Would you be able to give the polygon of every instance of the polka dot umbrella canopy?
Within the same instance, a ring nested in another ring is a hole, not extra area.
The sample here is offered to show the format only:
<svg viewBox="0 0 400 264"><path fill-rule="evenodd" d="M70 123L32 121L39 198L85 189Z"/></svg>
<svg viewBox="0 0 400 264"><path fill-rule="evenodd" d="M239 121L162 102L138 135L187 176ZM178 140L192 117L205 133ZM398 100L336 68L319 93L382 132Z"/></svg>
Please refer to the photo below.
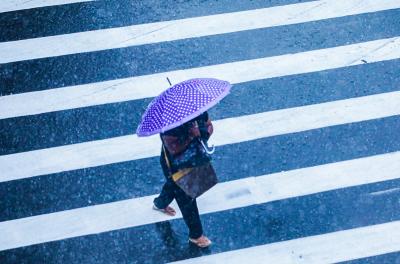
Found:
<svg viewBox="0 0 400 264"><path fill-rule="evenodd" d="M136 132L138 136L148 136L164 132L179 126L184 123L198 116L212 107L216 104L230 92L231 84L226 81L208 78L198 78L185 81L172 86L152 100L145 112L139 125Z"/></svg>

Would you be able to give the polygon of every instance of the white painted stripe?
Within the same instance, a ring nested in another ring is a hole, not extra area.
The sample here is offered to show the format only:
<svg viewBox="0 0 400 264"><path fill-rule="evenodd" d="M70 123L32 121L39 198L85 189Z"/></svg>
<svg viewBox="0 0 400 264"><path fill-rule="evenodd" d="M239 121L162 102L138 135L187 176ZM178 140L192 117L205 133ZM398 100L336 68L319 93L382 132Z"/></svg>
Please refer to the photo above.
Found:
<svg viewBox="0 0 400 264"><path fill-rule="evenodd" d="M391 194L399 192L400 194L400 188L391 188L391 189L380 191L369 193L369 195L374 196L378 196Z"/></svg>
<svg viewBox="0 0 400 264"><path fill-rule="evenodd" d="M93 0L2 0L0 3L0 13L27 9L38 8L42 7L60 5L84 2L95 1Z"/></svg>
<svg viewBox="0 0 400 264"><path fill-rule="evenodd" d="M216 212L305 195L348 187L400 178L400 152L386 154L334 163L255 177L250 177L218 184L208 192L198 199L199 208L202 214ZM181 215L171 218L152 210L151 206L155 195L64 211L7 221L0 222L0 250L3 250L80 236L139 226L181 217Z"/></svg>
<svg viewBox="0 0 400 264"><path fill-rule="evenodd" d="M396 0L324 0L253 10L199 17L129 26L125 27L98 30L39 38L0 43L0 63L5 63L40 58L95 51L154 43L219 34L262 28L293 24L331 18L374 12L391 9L400 8L400 2Z"/></svg>
<svg viewBox="0 0 400 264"><path fill-rule="evenodd" d="M168 87L166 80L167 75L175 84L190 78L203 77L217 78L229 81L233 84L263 79L325 70L362 64L364 59L370 63L400 58L400 37L396 37L344 46L285 55L236 62L148 75L102 82L19 94L0 97L0 119L29 115L96 105L153 97L159 94Z"/></svg>
<svg viewBox="0 0 400 264"><path fill-rule="evenodd" d="M330 263L334 263L379 255L399 251L400 249L400 220L388 223L352 229L296 239L231 251L195 258L174 262L173 263L201 264L214 263L228 263L232 264L253 263L276 263L285 264L306 263L311 264Z"/></svg>
<svg viewBox="0 0 400 264"><path fill-rule="evenodd" d="M285 109L214 121L215 131L210 143L218 146L237 143L262 138L320 128L330 126L381 118L400 114L400 91L317 104ZM0 156L0 166L2 170L0 177L0 182L8 181L59 172L91 167L126 161L153 157L159 155L161 147L159 136L153 136L139 139L136 135L129 135L112 138L32 151Z"/></svg>

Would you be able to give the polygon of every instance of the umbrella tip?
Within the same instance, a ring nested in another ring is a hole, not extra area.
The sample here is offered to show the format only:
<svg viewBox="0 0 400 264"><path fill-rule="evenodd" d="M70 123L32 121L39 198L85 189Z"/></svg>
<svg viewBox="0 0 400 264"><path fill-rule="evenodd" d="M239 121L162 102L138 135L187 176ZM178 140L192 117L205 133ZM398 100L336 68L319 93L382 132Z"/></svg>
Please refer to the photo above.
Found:
<svg viewBox="0 0 400 264"><path fill-rule="evenodd" d="M167 76L166 78L170 86L172 85L171 82Z"/></svg>

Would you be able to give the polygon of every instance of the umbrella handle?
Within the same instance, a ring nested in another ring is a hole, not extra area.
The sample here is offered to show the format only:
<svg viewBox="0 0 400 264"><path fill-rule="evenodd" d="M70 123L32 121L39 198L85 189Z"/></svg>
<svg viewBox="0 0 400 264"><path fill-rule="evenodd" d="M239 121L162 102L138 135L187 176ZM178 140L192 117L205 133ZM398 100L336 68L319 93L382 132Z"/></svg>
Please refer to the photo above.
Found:
<svg viewBox="0 0 400 264"><path fill-rule="evenodd" d="M204 140L200 140L200 142L202 145L206 153L210 155L214 153L215 152L215 148L213 144L210 149L208 146L202 141Z"/></svg>

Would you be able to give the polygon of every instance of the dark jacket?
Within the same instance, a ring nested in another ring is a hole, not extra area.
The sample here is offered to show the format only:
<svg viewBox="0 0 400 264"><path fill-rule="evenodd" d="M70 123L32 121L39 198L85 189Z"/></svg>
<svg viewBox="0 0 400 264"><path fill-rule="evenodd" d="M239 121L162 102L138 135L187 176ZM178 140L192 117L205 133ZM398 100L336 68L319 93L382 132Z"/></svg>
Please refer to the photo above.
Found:
<svg viewBox="0 0 400 264"><path fill-rule="evenodd" d="M161 139L164 146L161 151L160 162L165 176L168 177L178 170L172 166L168 167L166 162L165 155L167 156L169 160L175 156L173 155L178 155L186 150L191 141L199 134L201 138L206 142L213 132L213 127L210 119L207 112L206 112L192 120L185 123L180 126L160 134ZM193 125L196 120L198 124L198 129ZM164 154L164 148L167 151Z"/></svg>

